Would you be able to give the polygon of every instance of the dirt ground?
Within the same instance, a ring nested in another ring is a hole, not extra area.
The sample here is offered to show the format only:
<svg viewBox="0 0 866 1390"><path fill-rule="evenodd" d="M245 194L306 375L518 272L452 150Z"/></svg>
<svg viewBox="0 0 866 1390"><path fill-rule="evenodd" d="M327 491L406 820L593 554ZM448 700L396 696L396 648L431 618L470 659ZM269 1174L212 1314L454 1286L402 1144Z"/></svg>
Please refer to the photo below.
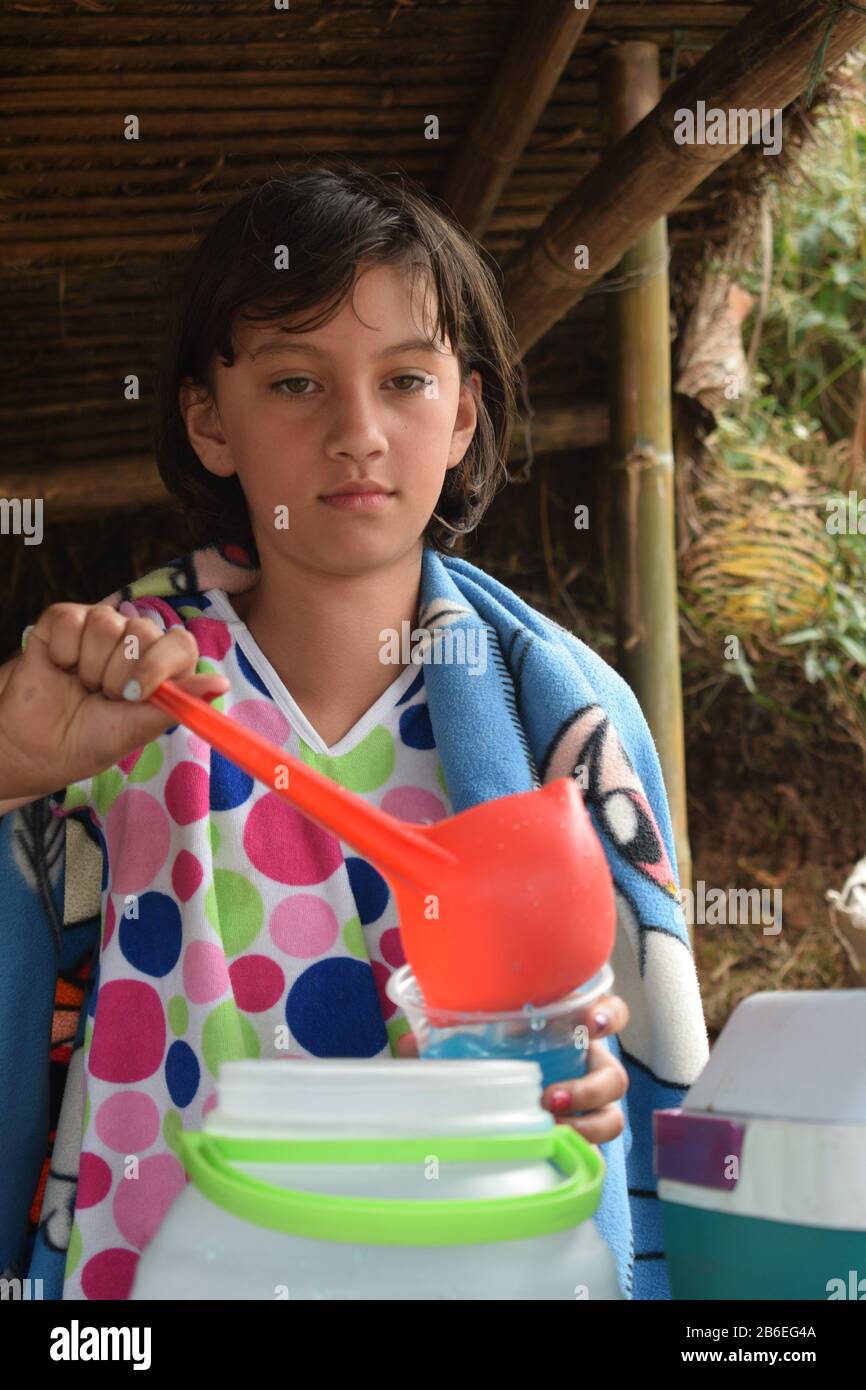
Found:
<svg viewBox="0 0 866 1390"><path fill-rule="evenodd" d="M764 935L762 925L695 925L693 939L709 1034L713 1042L731 1011L744 997L760 990L849 988L864 982L853 977L843 948L833 933L825 889L840 889L856 861L866 855L866 769L857 749L816 739L805 748L779 718L758 707L746 690L730 681L704 720L698 719L694 704L686 700L688 808L694 879L712 887L781 889L781 932Z"/></svg>

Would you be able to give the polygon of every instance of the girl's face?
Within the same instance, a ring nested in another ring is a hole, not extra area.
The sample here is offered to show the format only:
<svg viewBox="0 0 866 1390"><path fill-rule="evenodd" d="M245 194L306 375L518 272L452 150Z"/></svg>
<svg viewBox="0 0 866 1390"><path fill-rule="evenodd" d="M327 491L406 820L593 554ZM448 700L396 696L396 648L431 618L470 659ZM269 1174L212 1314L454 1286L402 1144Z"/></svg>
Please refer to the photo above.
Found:
<svg viewBox="0 0 866 1390"><path fill-rule="evenodd" d="M236 472L246 498L262 566L276 556L337 575L359 574L396 561L416 549L440 495L446 471L462 462L475 430L482 379L473 371L471 384L461 384L458 363L448 341L429 346L431 300L420 275L411 301L409 277L400 266L372 266L363 271L337 314L325 326L299 334L275 324L241 324L235 333L236 355L232 368L215 361L215 402L195 402L195 392L182 388L181 405L191 443L206 469L222 477ZM345 509L328 504L323 498L352 481L379 484L391 494L376 506Z"/></svg>

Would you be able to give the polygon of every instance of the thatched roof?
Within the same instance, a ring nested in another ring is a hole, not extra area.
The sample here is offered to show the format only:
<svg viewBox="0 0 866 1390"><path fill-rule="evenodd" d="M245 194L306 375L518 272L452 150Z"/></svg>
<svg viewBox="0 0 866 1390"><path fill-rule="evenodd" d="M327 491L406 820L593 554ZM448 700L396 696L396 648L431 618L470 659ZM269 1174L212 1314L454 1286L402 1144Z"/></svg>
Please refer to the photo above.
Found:
<svg viewBox="0 0 866 1390"><path fill-rule="evenodd" d="M645 122L611 150L601 126L603 60L613 47L638 40L658 46L665 101L681 90L744 101L785 107L788 132L802 117L801 93L813 59L826 69L866 33L866 14L850 9L836 15L826 49L820 49L828 15L824 0L756 4L589 2L585 12L556 0L459 0L371 0L278 8L261 0L142 0L133 8L117 0L5 0L2 93L4 159L0 183L0 292L4 385L1 496L43 497L46 522L80 520L152 504L164 494L150 452L148 408L161 326L160 290L172 261L201 232L212 207L238 188L318 151L339 151L380 172L399 167L446 200L505 268L506 302L525 333L535 452L571 450L603 443L607 435L603 319L605 282L566 287L551 255L579 223L603 240L607 262L615 266L622 241L653 217L668 215L673 273L727 231L735 189L751 188L767 171L755 148L704 150L691 169L658 125ZM122 399L117 366L139 373L144 391L140 408ZM140 119L140 140L125 140L122 125L130 112ZM425 117L439 116L439 139L425 139ZM514 458L525 457L525 443L516 439Z"/></svg>

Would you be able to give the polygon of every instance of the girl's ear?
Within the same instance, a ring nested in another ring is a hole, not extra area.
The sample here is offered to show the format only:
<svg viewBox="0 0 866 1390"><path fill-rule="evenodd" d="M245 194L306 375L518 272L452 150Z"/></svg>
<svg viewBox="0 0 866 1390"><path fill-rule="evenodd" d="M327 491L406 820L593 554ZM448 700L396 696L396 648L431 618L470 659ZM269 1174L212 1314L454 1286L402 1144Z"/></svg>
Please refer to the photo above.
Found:
<svg viewBox="0 0 866 1390"><path fill-rule="evenodd" d="M481 396L482 384L480 374L474 369L470 374L470 381L461 381L458 408L446 468L451 468L462 462L474 436L477 423L478 406Z"/></svg>
<svg viewBox="0 0 866 1390"><path fill-rule="evenodd" d="M217 476L228 477L236 472L230 449L222 428L216 401L205 387L186 379L179 389L179 405L190 443L205 468Z"/></svg>

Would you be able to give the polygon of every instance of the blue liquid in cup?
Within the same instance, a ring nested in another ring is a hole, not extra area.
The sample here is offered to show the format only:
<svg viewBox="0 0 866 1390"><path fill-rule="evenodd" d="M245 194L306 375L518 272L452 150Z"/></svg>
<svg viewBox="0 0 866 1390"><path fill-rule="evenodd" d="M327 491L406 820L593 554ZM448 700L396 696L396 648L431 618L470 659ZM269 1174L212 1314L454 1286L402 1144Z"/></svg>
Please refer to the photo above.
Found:
<svg viewBox="0 0 866 1390"><path fill-rule="evenodd" d="M430 1026L428 1044L420 1055L433 1059L464 1059L531 1060L540 1066L543 1086L580 1077L585 1074L588 1056L587 1049L568 1042L555 1047L546 1046L542 1034L531 1032L505 1038L485 1038L483 1030L480 1034L437 1028Z"/></svg>

